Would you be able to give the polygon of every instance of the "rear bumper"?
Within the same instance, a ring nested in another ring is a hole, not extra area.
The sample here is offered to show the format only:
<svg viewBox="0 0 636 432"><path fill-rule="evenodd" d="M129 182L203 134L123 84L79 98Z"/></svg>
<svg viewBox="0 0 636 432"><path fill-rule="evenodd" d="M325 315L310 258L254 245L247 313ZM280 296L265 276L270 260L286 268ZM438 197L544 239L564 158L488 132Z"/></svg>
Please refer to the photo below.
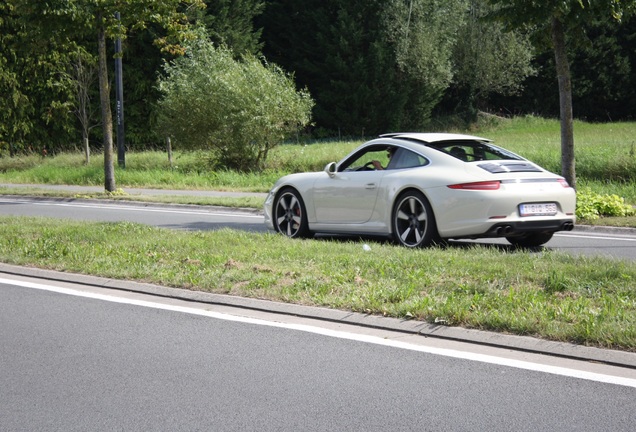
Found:
<svg viewBox="0 0 636 432"><path fill-rule="evenodd" d="M488 237L513 236L516 234L523 234L531 232L546 232L571 231L574 227L574 222L570 219L563 219L559 220L547 220L539 221L513 222L496 224L486 233Z"/></svg>

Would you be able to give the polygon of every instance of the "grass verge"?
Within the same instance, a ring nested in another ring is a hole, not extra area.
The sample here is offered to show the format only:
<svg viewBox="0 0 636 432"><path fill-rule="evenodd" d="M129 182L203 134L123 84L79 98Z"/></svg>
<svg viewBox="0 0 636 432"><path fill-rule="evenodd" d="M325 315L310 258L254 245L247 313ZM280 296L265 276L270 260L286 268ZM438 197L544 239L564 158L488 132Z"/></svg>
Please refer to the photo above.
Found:
<svg viewBox="0 0 636 432"><path fill-rule="evenodd" d="M6 263L153 283L174 287L318 306L474 328L631 351L636 351L636 268L632 263L601 258L578 257L546 250L532 251L501 247L468 246L412 250L383 243L373 243L367 252L360 242L325 240L291 240L279 235L226 230L193 233L166 230L133 223L93 223L64 221L42 218L0 217L0 260Z"/></svg>

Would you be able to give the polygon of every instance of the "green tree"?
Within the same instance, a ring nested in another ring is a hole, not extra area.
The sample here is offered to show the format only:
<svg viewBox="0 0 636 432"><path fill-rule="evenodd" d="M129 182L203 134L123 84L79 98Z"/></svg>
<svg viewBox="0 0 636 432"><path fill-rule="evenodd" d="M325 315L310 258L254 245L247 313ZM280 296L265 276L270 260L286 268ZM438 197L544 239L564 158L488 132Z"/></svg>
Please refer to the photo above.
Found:
<svg viewBox="0 0 636 432"><path fill-rule="evenodd" d="M493 93L504 95L518 94L522 88L522 84L527 77L535 73L532 63L534 52L529 37L519 31L507 31L499 21L488 21L484 19L489 9L487 0L470 0L467 10L467 18L453 51L453 67L454 73L453 86L460 95L460 105L464 116L469 123L475 121L480 103Z"/></svg>
<svg viewBox="0 0 636 432"><path fill-rule="evenodd" d="M79 46L72 57L72 62L67 71L62 72L62 81L66 80L73 89L75 100L69 108L77 118L80 124L82 135L82 145L84 150L86 166L90 163L90 155L89 134L91 129L99 125L95 119L95 115L91 101L93 85L96 79L96 58Z"/></svg>
<svg viewBox="0 0 636 432"><path fill-rule="evenodd" d="M300 84L307 86L316 99L315 118L318 125L329 130L357 136L402 129L418 129L424 125L452 77L450 57L462 18L466 0L376 0L360 1L338 0L268 0L262 18L265 55L288 70L294 71Z"/></svg>
<svg viewBox="0 0 636 432"><path fill-rule="evenodd" d="M126 146L133 148L157 148L158 141L156 134L156 120L154 107L160 96L155 80L162 69L163 62L173 60L178 55L163 51L153 41L162 36L164 31L159 24L149 23L145 29L131 29L123 45L124 88L126 124ZM262 12L263 4L261 0L207 0L205 9L189 8L185 11L190 22L205 26L210 40L218 44L225 44L237 55L244 53L258 54L260 50L260 29L255 28L254 19Z"/></svg>
<svg viewBox="0 0 636 432"><path fill-rule="evenodd" d="M0 89L0 142L5 142L10 147L11 155L17 151L42 151L56 148L58 144L67 142L74 125L72 119L68 119L68 104L73 98L71 89L58 81L58 73L70 60L68 53L74 49L74 44L62 37L58 37L60 33L45 34L40 27L30 25L12 3L6 1L0 5Z"/></svg>
<svg viewBox="0 0 636 432"><path fill-rule="evenodd" d="M620 23L613 20L586 23L576 38L576 44L569 47L568 54L571 63L572 77L572 100L575 117L595 122L632 120L636 111L636 53L633 42L636 37L636 15L626 16ZM486 108L504 110L510 113L528 113L548 117L559 117L559 101L558 97L546 98L546 95L558 95L558 83L554 78L556 74L553 52L549 46L538 47L533 63L537 73L526 80L523 85L523 91L517 95L507 96L492 94L486 99Z"/></svg>
<svg viewBox="0 0 636 432"><path fill-rule="evenodd" d="M160 95L156 85L156 79L161 70L164 61L172 59L180 55L161 51L161 47L152 42L162 36L162 29L157 24L150 24L147 28L138 30L131 30L122 44L123 52L123 90L125 102L126 147L137 150L158 148L161 140L156 136L155 129L156 119L154 115L154 108Z"/></svg>
<svg viewBox="0 0 636 432"><path fill-rule="evenodd" d="M634 41L636 37L636 17L630 16L618 23L613 20L605 23L590 23L585 30L586 37L570 58L572 58L573 90L573 104L576 108L576 115L592 121L609 121L620 119L633 118L636 108L636 50L634 50Z"/></svg>
<svg viewBox="0 0 636 432"><path fill-rule="evenodd" d="M387 0L383 5L382 34L380 38L388 42L390 51L395 53L395 64L397 69L396 80L390 84L401 90L406 98L399 125L399 129L421 129L427 124L433 109L439 102L443 93L449 87L454 75L452 60L453 50L458 40L460 30L464 25L467 0ZM391 87L388 92L394 91Z"/></svg>
<svg viewBox="0 0 636 432"><path fill-rule="evenodd" d="M17 46L17 37L16 18L12 7L6 3L0 3L0 151L7 147L12 156L14 152L14 144L18 137L27 133L31 127L29 119L30 109L27 96L22 91L17 72L13 66L18 57L15 47Z"/></svg>
<svg viewBox="0 0 636 432"><path fill-rule="evenodd" d="M167 34L156 41L167 51L181 52L178 41L189 27L186 13L188 7L204 7L202 0L138 0L134 1L118 0L51 0L41 4L36 4L19 0L8 0L18 13L22 20L45 34L54 34L65 40L80 40L91 35L97 40L98 78L104 154L105 190L111 192L116 189L113 159L113 125L110 96L110 84L108 76L108 62L107 39L126 36L128 30L145 28L149 22L156 23L167 30ZM121 13L121 21L115 18L115 12Z"/></svg>
<svg viewBox="0 0 636 432"><path fill-rule="evenodd" d="M262 28L255 28L254 21L264 10L264 0L205 0L207 7L203 16L200 20L207 28L211 41L219 45L223 44L227 46L238 55L249 53L256 55L260 53L262 46L261 38Z"/></svg>
<svg viewBox="0 0 636 432"><path fill-rule="evenodd" d="M635 0L606 0L598 1L588 0L540 1L512 0L488 0L496 7L495 14L506 21L511 27L532 30L544 41L546 36L549 40L554 54L559 93L559 107L561 123L561 158L562 174L572 187L576 187L575 157L574 146L572 92L572 81L570 69L570 61L568 57L568 45L577 41L576 35L584 28L586 23L612 20L620 20L624 15L633 13L636 6Z"/></svg>
<svg viewBox="0 0 636 432"><path fill-rule="evenodd" d="M227 47L215 47L207 38L203 37L188 47L186 54L165 65L165 75L159 80L159 87L163 96L158 103L158 126L161 131L174 139L175 143L183 148L198 149L210 149L212 153L211 159L221 167L246 171L256 169L267 157L269 150L279 144L288 135L307 125L310 120L313 102L307 91L297 91L293 79L277 66L260 60L249 53L238 60L234 60L234 53Z"/></svg>

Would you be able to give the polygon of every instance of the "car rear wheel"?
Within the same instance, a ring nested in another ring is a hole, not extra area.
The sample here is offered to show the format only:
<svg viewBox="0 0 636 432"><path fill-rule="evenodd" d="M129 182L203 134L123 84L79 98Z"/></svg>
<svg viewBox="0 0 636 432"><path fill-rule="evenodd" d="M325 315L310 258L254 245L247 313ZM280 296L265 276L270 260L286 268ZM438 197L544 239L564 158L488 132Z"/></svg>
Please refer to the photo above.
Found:
<svg viewBox="0 0 636 432"><path fill-rule="evenodd" d="M537 247L542 245L548 242L553 236L553 232L540 232L538 233L527 233L520 236L514 236L506 237L507 241L516 246L523 247Z"/></svg>
<svg viewBox="0 0 636 432"><path fill-rule="evenodd" d="M437 229L434 216L430 205L422 193L415 191L409 191L399 197L395 205L392 219L393 227L393 235L396 241L400 244L407 247L416 247L427 246L434 242L438 237Z"/></svg>
<svg viewBox="0 0 636 432"><path fill-rule="evenodd" d="M273 219L275 228L278 232L292 238L303 237L307 237L310 235L305 207L302 199L299 193L293 189L289 188L283 190L278 196L275 203Z"/></svg>

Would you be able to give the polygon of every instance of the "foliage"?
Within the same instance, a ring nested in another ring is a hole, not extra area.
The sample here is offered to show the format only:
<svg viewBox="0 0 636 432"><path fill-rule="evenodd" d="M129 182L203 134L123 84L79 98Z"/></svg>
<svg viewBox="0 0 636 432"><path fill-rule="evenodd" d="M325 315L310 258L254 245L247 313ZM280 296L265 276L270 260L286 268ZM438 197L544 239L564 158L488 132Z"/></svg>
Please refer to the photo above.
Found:
<svg viewBox="0 0 636 432"><path fill-rule="evenodd" d="M0 153L9 146L11 154L18 152L32 152L41 153L45 150L68 149L69 136L74 126L73 119L68 116L68 106L73 99L71 88L63 80L59 80L59 72L65 70L70 61L68 53L74 51L74 43L65 39L56 32L49 34L25 20L19 8L12 2L3 2L0 6L0 96Z"/></svg>
<svg viewBox="0 0 636 432"><path fill-rule="evenodd" d="M173 137L175 144L183 148L198 149L209 148L212 152L212 160L220 167L231 168L245 171L257 168L266 160L269 150L281 143L286 136L309 123L313 101L306 90L297 91L292 77L283 72L278 66L260 60L248 54L238 61L233 58L233 54L227 47L217 47L202 38L189 46L187 55L165 65L165 76L160 79L159 86L163 96L158 105L158 126L161 131Z"/></svg>
<svg viewBox="0 0 636 432"><path fill-rule="evenodd" d="M527 77L536 73L531 63L534 53L527 34L514 30L506 30L501 22L484 19L490 9L486 0L470 0L466 22L462 27L453 54L453 68L455 76L451 90L456 99L459 99L459 106L463 111L463 116L470 122L477 121L477 110L490 94L510 95L520 93L523 83Z"/></svg>
<svg viewBox="0 0 636 432"><path fill-rule="evenodd" d="M396 91L392 86L404 92L403 99L406 104L400 114L402 117L395 121L390 130L414 130L421 129L429 119L432 111L451 82L454 72L451 59L454 46L459 40L459 32L465 21L466 9L466 0L417 0L406 2L402 0L390 0L383 3L381 23L382 32L378 38L386 41L390 53L394 53L397 70L395 75L396 81L391 83L387 93ZM387 108L393 110L394 106Z"/></svg>
<svg viewBox="0 0 636 432"><path fill-rule="evenodd" d="M308 87L316 99L315 117L317 124L334 134L359 137L399 129L422 129L451 78L450 55L464 11L465 0L366 1L332 0L269 0L262 18L265 55L289 70L294 70L299 82Z"/></svg>
<svg viewBox="0 0 636 432"><path fill-rule="evenodd" d="M65 71L66 67L59 68L59 64L67 61L63 47L68 46L73 48L91 35L97 39L98 76L104 159L104 183L106 191L115 191L114 167L112 161L112 116L110 98L110 85L108 74L106 39L117 37L123 38L130 29L145 28L149 22L154 22L166 29L167 35L156 40L166 51L180 53L182 49L178 42L187 36L188 23L185 14L178 10L181 5L202 6L201 0L163 0L159 2L152 0L138 0L134 2L122 2L118 0L105 0L97 2L92 0L53 0L40 4L15 0L10 0L6 9L15 15L16 27L24 32L26 40L32 40L33 45L50 45L59 49L47 50L43 57L52 56L51 65ZM69 97L64 101L50 105L54 107L62 107L64 116L68 117ZM43 82L57 84L59 80L35 80L36 87ZM30 77L25 77L28 83Z"/></svg>
<svg viewBox="0 0 636 432"><path fill-rule="evenodd" d="M504 97L499 93L516 89L525 73L525 33L502 33L502 24L477 20L486 0L394 0L389 1L299 0L217 0L213 1L139 0L131 3L118 0L51 0L46 2L0 1L0 155L22 153L53 153L76 150L81 136L81 125L69 111L75 100L71 82L63 76L72 62L71 54L80 49L96 54L95 13L102 10L107 38L124 35L124 85L127 146L135 150L156 148L164 142L153 134L155 122L153 107L160 95L154 84L163 60L179 55L178 34L187 27L187 21L205 25L209 38L215 42L223 41L236 53L265 51L268 59L293 72L301 87L307 87L317 101L314 113L317 128L305 133L329 135L366 136L399 129L428 130L434 123L425 121L433 105L438 113L463 112L475 107L498 113L535 113L546 116L559 116L554 55L547 51L547 27L546 13L554 6L567 17L580 16L568 29L569 56L572 72L572 98L576 117L596 121L633 119L636 108L636 66L634 1L579 1L541 2L488 0L504 10L510 5L524 6L503 23L524 24L533 31L539 52L533 63L539 74L525 79L521 95ZM101 146L105 135L96 128L91 131L92 146ZM107 67L112 75L112 43L107 43ZM111 12L116 9L122 12L123 26L118 26ZM96 90L91 88L93 110L100 109ZM205 3L209 7L203 11L192 5ZM441 92L446 92L442 104L438 103Z"/></svg>
<svg viewBox="0 0 636 432"><path fill-rule="evenodd" d="M493 15L505 21L510 28L531 29L538 39L545 42L549 38L554 53L556 74L559 91L559 109L561 124L561 172L570 185L576 187L573 121L572 87L568 47L576 43L578 35L588 22L599 22L613 20L620 21L623 16L636 12L634 0L607 0L603 1L583 0L569 0L550 3L538 2L530 2L522 0L489 0L494 7Z"/></svg>
<svg viewBox="0 0 636 432"><path fill-rule="evenodd" d="M254 29L254 19L263 12L265 5L263 0L206 0L206 10L202 12L199 21L205 25L211 41L218 45L225 45L238 55L248 53L256 55L260 53L263 44L261 38L262 29Z"/></svg>
<svg viewBox="0 0 636 432"><path fill-rule="evenodd" d="M628 216L636 214L636 210L633 206L626 204L624 199L615 194L603 195L594 192L588 187L577 189L577 205L576 212L577 218L585 220L594 220L604 216L612 217L616 216L621 217Z"/></svg>
<svg viewBox="0 0 636 432"><path fill-rule="evenodd" d="M496 7L495 16L506 19L510 27L515 28L521 27L528 29L533 29L536 33L537 42L543 42L549 44L549 38L545 37L550 30L550 22L552 18L557 18L567 27L567 31L574 35L584 31L586 23L593 22L597 23L612 20L619 22L624 18L636 12L636 3L632 0L564 0L556 2L544 2L520 0L487 0ZM570 42L574 44L580 41L574 39ZM541 40L541 32L544 36Z"/></svg>
<svg viewBox="0 0 636 432"><path fill-rule="evenodd" d="M571 60L572 78L572 94L576 117L590 121L609 121L633 118L636 110L636 53L633 48L633 41L636 36L636 16L623 16L621 22L590 20L582 23L574 38L575 44L569 48L568 56ZM487 102L487 109L501 111L508 113L532 113L545 117L557 117L559 113L558 98L546 98L546 95L557 93L556 73L554 63L554 55L540 45L532 64L537 70L537 74L524 81L524 91L517 96L505 97L498 95L492 95Z"/></svg>

